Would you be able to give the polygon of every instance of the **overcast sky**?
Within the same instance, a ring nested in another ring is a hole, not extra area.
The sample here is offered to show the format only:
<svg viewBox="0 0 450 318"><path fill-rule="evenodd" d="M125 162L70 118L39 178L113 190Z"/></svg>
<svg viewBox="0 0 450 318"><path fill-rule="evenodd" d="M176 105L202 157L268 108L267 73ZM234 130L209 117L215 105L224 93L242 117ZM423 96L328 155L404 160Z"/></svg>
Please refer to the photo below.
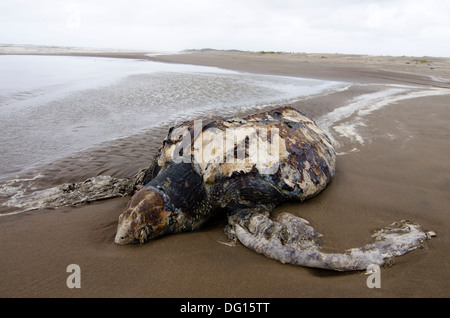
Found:
<svg viewBox="0 0 450 318"><path fill-rule="evenodd" d="M204 48L326 53L352 53L377 55L450 56L450 0L383 0L379 1L357 0L160 0L81 0L77 1L47 0L0 0L0 43L72 46L123 49L141 49L153 51L175 51L194 48Z"/></svg>

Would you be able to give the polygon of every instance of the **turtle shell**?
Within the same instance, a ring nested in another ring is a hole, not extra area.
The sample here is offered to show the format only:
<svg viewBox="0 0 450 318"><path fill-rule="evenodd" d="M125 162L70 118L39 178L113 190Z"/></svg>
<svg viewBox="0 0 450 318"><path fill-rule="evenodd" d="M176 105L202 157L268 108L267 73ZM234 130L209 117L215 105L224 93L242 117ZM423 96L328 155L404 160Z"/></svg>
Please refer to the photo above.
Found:
<svg viewBox="0 0 450 318"><path fill-rule="evenodd" d="M171 128L152 164L145 179L147 183L173 164L190 163L203 182L208 193L217 193L217 186L224 185L235 179L251 181L253 188L258 181L275 189L285 199L303 200L312 197L324 189L334 176L336 155L330 140L324 131L318 127L316 123L292 107L284 107L240 118L234 117L207 117L189 121Z"/></svg>

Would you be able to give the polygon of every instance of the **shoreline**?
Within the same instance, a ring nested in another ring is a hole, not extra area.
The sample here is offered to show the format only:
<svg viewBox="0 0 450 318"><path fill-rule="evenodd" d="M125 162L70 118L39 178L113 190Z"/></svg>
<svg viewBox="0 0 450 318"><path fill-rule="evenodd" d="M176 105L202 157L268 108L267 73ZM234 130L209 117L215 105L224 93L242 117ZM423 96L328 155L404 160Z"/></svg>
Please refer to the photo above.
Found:
<svg viewBox="0 0 450 318"><path fill-rule="evenodd" d="M449 209L448 198L448 131L449 114L448 95L422 96L405 99L403 94L450 87L446 65L427 70L423 62L414 66L397 57L390 67L382 63L367 64L367 57L351 56L343 60L332 60L333 56L313 55L306 57L301 55L216 52L158 55L146 59L162 62L214 66L243 72L324 79L344 79L352 84L349 89L298 100L291 105L317 121L339 109L353 104L354 110L332 122L329 128L339 145L336 177L320 195L302 203L287 203L276 209L275 213L289 212L305 218L324 234L323 245L325 249L340 251L366 244L374 230L401 219L410 219L439 234L429 242L429 248L412 252L396 259L396 265L382 270L381 289L368 289L365 276L360 273L334 273L282 264L247 250L243 246L229 247L219 243L226 240L223 231L225 220L217 220L200 231L168 236L140 246L116 246L113 239L118 218L129 198L110 199L76 207L32 211L0 218L0 234L2 261L0 297L294 297L446 297L450 295L447 266L449 258L445 252L450 242L450 222L446 213ZM97 158L125 151L107 164L106 173L113 175L127 174L136 167L150 164L151 152L147 150L150 136L144 135L123 141L110 150L98 151ZM74 263L80 265L82 273L82 288L73 290L66 287L66 266ZM358 111L370 110L371 104L382 103L392 97L392 104L369 111L358 119ZM415 86L411 90L390 95L376 94L400 87ZM162 131L151 141L152 149L162 142ZM370 97L368 105L357 104L361 96ZM54 179L65 180L64 170ZM130 159L126 149L134 149ZM145 155L136 151L145 147ZM99 161L99 172L105 168ZM438 61L445 64L446 58Z"/></svg>
<svg viewBox="0 0 450 318"><path fill-rule="evenodd" d="M136 59L170 63L210 66L243 72L262 74L302 77L298 74L304 74L303 78L329 79L328 80L345 78L356 82L379 83L385 83L391 81L408 83L414 77L412 84L450 88L450 57L384 56L353 54L325 53L311 53L261 52L226 50L187 50L183 52L167 53L140 51L120 51L86 50L73 48L69 48L58 51L55 47L53 51L40 52L36 51L0 51L0 55L27 55L50 56L70 56ZM277 62L276 67L271 66L269 62Z"/></svg>

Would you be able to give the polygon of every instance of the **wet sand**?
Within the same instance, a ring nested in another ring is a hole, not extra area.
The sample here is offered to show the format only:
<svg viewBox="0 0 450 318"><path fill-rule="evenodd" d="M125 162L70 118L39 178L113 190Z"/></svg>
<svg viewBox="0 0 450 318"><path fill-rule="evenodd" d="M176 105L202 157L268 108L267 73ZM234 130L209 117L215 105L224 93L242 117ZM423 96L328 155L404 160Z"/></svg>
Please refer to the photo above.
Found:
<svg viewBox="0 0 450 318"><path fill-rule="evenodd" d="M325 250L340 251L368 243L374 230L401 219L408 219L436 232L428 247L397 258L393 267L381 269L381 288L369 289L366 284L367 277L363 272L340 273L281 264L240 246L231 247L218 243L226 240L223 230L226 221L218 218L200 231L164 237L140 246L120 246L113 243L117 221L129 198L110 199L83 206L25 212L0 218L0 297L290 297L448 297L450 293L449 281L450 203L450 142L448 126L450 119L450 94L397 100L358 119L357 114L334 123L330 130L338 144L337 173L332 183L318 196L303 203L284 204L276 209L275 214L286 211L305 218L324 235L322 245ZM435 88L450 88L448 59L435 59L430 66L410 58L321 55L266 54L223 52L202 52L168 56L144 57L164 62L208 65L249 72L347 81L354 84L346 90L300 100L292 105L317 121L334 109L347 105L360 96L385 90L387 85L414 85L417 90ZM117 177L129 176L139 169L148 165L166 131L166 126L154 134L142 134L101 147L89 155L85 153L57 162L51 167L54 179L45 182L57 184L71 180L69 167L82 177L83 163L93 167L97 174L110 174ZM81 289L69 289L66 284L68 264L78 264L81 269ZM358 120L357 135L340 135L333 127L350 123Z"/></svg>

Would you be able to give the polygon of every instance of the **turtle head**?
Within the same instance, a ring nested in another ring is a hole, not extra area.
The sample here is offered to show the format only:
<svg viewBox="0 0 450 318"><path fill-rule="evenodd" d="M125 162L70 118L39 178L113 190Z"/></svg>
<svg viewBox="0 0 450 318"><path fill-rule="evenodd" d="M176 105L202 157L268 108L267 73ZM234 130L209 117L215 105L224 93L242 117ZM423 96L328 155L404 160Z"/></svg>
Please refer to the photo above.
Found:
<svg viewBox="0 0 450 318"><path fill-rule="evenodd" d="M120 244L136 243L138 242L142 243L166 233L170 224L172 212L165 209L165 202L161 193L156 190L149 187L144 187L131 198L125 210L120 216L115 239L115 243Z"/></svg>

